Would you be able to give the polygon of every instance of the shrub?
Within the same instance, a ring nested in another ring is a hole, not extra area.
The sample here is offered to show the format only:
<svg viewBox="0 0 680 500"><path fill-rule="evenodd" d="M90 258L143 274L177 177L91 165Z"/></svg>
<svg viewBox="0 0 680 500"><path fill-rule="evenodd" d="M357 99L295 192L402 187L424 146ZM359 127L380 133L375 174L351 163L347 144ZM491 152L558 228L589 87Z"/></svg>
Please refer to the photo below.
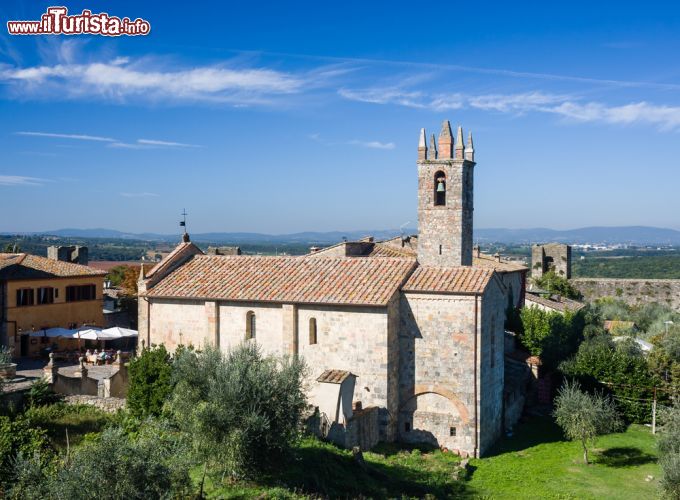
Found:
<svg viewBox="0 0 680 500"><path fill-rule="evenodd" d="M216 467L223 473L241 477L250 476L278 461L288 451L297 434L302 412L306 403L302 390L303 364L297 359L265 357L255 345L242 345L224 355L219 350L208 347L202 354L184 349L175 360L176 385L169 407L178 424L192 440L195 453L207 466Z"/></svg>
<svg viewBox="0 0 680 500"><path fill-rule="evenodd" d="M12 363L12 351L6 346L0 346L0 365L2 365Z"/></svg>
<svg viewBox="0 0 680 500"><path fill-rule="evenodd" d="M61 396L55 393L45 379L42 378L38 379L32 384L28 393L29 406L41 406L55 403L61 400Z"/></svg>
<svg viewBox="0 0 680 500"><path fill-rule="evenodd" d="M172 391L172 361L165 347L161 345L150 349L144 349L141 355L131 361L128 368L129 378L129 386L127 396L127 406L133 415L143 418L150 415L156 416L160 415L162 408Z"/></svg>
<svg viewBox="0 0 680 500"><path fill-rule="evenodd" d="M563 374L576 379L585 386L591 389L597 388L612 392L617 399L617 403L626 420L641 423L648 423L651 418L651 403L653 387L658 385L659 381L649 369L648 360L641 354L639 349L628 349L626 344L620 347L616 346L609 336L605 335L592 338L583 342L574 356L560 364L560 370Z"/></svg>
<svg viewBox="0 0 680 500"><path fill-rule="evenodd" d="M31 456L36 453L41 453L47 457L51 452L45 431L38 428L32 428L29 421L24 418L11 419L5 416L0 416L0 484L7 485L11 479L14 462L17 457L20 453Z"/></svg>
<svg viewBox="0 0 680 500"><path fill-rule="evenodd" d="M552 311L543 311L537 307L523 308L520 315L522 322L522 332L519 339L522 344L532 355L541 356L544 363L549 367L556 367L559 362L575 352L583 335L583 317L581 313L573 313L568 311L563 314Z"/></svg>
<svg viewBox="0 0 680 500"><path fill-rule="evenodd" d="M580 299L582 296L580 292L565 278L556 274L554 270L550 270L539 277L533 279L534 283L539 287L553 294L558 294L571 299Z"/></svg>
<svg viewBox="0 0 680 500"><path fill-rule="evenodd" d="M51 498L55 499L82 498L118 499L122 498L141 499L155 499L173 497L181 498L190 496L191 481L188 472L190 465L186 446L178 434L161 423L148 421L135 436L126 435L121 428L109 428L95 438L85 442L74 450L70 457L54 467L42 465L34 458L19 457L14 478L15 484L8 496L16 498Z"/></svg>
<svg viewBox="0 0 680 500"><path fill-rule="evenodd" d="M614 431L620 424L619 418L612 400L599 392L592 395L580 390L580 386L577 382L572 383L566 382L559 391L555 403L554 415L557 423L569 439L580 441L583 449L585 463L588 464L588 447L595 439L599 435Z"/></svg>
<svg viewBox="0 0 680 500"><path fill-rule="evenodd" d="M680 499L680 405L676 405L664 411L660 412L661 425L658 446L660 458L659 461L662 471L661 486L669 498Z"/></svg>

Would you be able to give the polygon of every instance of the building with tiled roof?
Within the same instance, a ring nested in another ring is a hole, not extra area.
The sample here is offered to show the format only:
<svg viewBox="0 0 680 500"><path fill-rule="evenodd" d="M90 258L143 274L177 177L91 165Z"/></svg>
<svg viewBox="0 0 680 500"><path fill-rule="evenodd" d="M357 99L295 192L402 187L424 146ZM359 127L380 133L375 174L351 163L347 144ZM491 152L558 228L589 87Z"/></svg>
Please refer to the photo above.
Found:
<svg viewBox="0 0 680 500"><path fill-rule="evenodd" d="M555 294L534 292L528 291L525 299L527 307L536 307L543 310L564 313L568 311L576 312L585 307L584 303Z"/></svg>
<svg viewBox="0 0 680 500"><path fill-rule="evenodd" d="M104 326L102 299L103 282L106 272L84 265L23 253L0 253L0 344L8 346L16 357L35 355L45 346L40 343L44 340L27 336L30 331L55 327L71 328L84 325ZM81 256L87 251L81 251Z"/></svg>
<svg viewBox="0 0 680 500"><path fill-rule="evenodd" d="M527 268L472 252L472 191L474 156L471 137L465 145L460 128L454 142L449 123L445 122L437 144L427 147L423 130L418 150L418 194L420 235L378 242L369 237L356 241L345 241L300 257L262 257L239 255L205 255L186 235L176 249L147 272L141 270L139 285L139 337L141 345L164 344L171 351L179 345L214 345L226 350L243 342L255 342L268 354L301 356L306 361L310 402L319 408L337 407L337 395L328 395L328 379L340 374L353 374L353 407L377 410L364 413L378 416L380 440L423 441L474 457L484 453L503 432L504 322L506 308L523 300L521 277ZM346 446L353 433L343 433L343 429L356 429L358 413L339 411L321 418L330 421L335 441ZM516 289L506 283L506 276L518 277Z"/></svg>

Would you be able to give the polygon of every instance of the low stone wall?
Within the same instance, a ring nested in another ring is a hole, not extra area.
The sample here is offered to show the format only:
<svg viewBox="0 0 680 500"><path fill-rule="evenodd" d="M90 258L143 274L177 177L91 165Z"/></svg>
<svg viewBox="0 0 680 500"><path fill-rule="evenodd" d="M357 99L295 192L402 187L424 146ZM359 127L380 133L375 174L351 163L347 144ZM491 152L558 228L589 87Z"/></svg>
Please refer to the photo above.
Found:
<svg viewBox="0 0 680 500"><path fill-rule="evenodd" d="M50 361L43 369L44 378L51 386L54 392L60 394L68 396L76 395L81 396L93 396L101 398L126 398L129 383L127 367L123 362L119 351L114 367L118 369L111 376L101 379L91 377L82 357L78 368L71 373L60 373L54 362L54 355L50 353Z"/></svg>
<svg viewBox="0 0 680 500"><path fill-rule="evenodd" d="M363 451L371 450L380 440L380 411L379 407L355 408L352 416L344 425L339 422L330 422L325 414L319 412L316 406L313 410L309 410L303 418L305 422L305 430L321 438L347 449L352 449L356 447Z"/></svg>
<svg viewBox="0 0 680 500"><path fill-rule="evenodd" d="M65 398L66 402L70 404L82 404L91 405L110 413L114 413L118 410L124 408L126 400L122 398L110 397L103 397L83 395L70 395Z"/></svg>
<svg viewBox="0 0 680 500"><path fill-rule="evenodd" d="M357 446L363 451L372 449L380 440L379 407L371 407L363 409L356 409L353 413L353 417L347 422L347 426L345 440L345 447L349 449L353 448Z"/></svg>
<svg viewBox="0 0 680 500"><path fill-rule="evenodd" d="M613 297L622 300L631 305L650 303L659 303L667 305L680 312L680 280L648 279L589 278L577 278L569 280L583 295L588 302L603 297Z"/></svg>

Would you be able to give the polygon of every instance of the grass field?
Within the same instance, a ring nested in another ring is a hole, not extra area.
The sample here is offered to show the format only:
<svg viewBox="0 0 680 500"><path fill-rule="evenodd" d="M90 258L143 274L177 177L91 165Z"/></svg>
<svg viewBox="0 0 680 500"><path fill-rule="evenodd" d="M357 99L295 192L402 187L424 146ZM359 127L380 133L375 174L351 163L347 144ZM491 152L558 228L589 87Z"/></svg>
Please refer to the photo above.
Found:
<svg viewBox="0 0 680 500"><path fill-rule="evenodd" d="M349 452L313 439L305 439L296 450L295 456L276 473L255 483L239 482L220 483L207 479L205 487L208 498L293 498L308 497L353 498L360 496L366 498L421 497L440 498L534 498L575 499L596 498L619 499L645 499L658 497L659 468L656 463L655 438L644 426L632 426L624 432L600 437L591 455L592 465L583 465L580 444L566 441L550 418L535 418L519 426L515 435L500 442L490 456L470 461L470 471L466 480L456 480L454 472L459 457L438 451L407 450L391 445L380 446L373 452L364 453L366 468L359 467ZM200 481L200 474L196 470L195 479Z"/></svg>
<svg viewBox="0 0 680 500"><path fill-rule="evenodd" d="M592 463L586 466L583 462L580 444L563 440L560 430L548 419L535 419L519 427L516 435L501 442L491 456L470 462L474 469L467 484L469 494L476 497L499 498L544 498L567 499L603 498L612 499L648 499L658 497L658 481L660 470L656 463L655 439L650 430L643 426L633 425L624 432L599 437L590 458ZM648 481L648 475L654 478Z"/></svg>

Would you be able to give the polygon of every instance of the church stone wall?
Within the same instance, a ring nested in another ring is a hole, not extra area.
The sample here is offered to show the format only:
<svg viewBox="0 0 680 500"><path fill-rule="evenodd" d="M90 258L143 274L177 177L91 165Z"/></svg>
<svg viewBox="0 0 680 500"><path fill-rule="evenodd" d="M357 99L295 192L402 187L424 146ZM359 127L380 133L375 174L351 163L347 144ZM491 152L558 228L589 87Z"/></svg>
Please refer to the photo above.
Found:
<svg viewBox="0 0 680 500"><path fill-rule="evenodd" d="M395 384L390 385L388 374L390 370L396 371L394 355L390 356L388 308L377 307L322 306L300 305L298 309L298 352L308 366L308 378L307 383L311 394L316 384L316 379L327 369L337 369L349 371L357 376L353 401L361 401L363 407L378 406L380 410L381 439L390 439L390 414L396 409L398 397L395 393ZM309 330L310 318L315 318L317 325L317 344L309 344Z"/></svg>
<svg viewBox="0 0 680 500"><path fill-rule="evenodd" d="M219 345L222 350L226 351L246 341L247 313L252 311L255 315L255 338L247 342L256 342L262 349L264 353L277 355L290 354L289 352L284 352L283 335L283 321L282 308L280 304L228 302L219 302Z"/></svg>
<svg viewBox="0 0 680 500"><path fill-rule="evenodd" d="M480 350L481 354L480 365L479 402L480 406L479 425L479 444L480 454L484 454L499 437L502 431L505 335L504 331L506 295L501 290L498 285L492 282L483 295L481 317Z"/></svg>
<svg viewBox="0 0 680 500"><path fill-rule="evenodd" d="M170 353L180 344L198 347L203 346L206 341L212 342L208 327L208 321L206 313L206 303L202 300L189 300L155 299L150 302L148 312L150 329L149 336L151 345L157 345L164 344Z"/></svg>
<svg viewBox="0 0 680 500"><path fill-rule="evenodd" d="M399 372L401 403L398 427L400 439L407 442L425 442L470 454L475 454L475 365L479 362L475 358L476 321L475 316L475 296L403 293L401 303L401 326L399 335L400 353Z"/></svg>
<svg viewBox="0 0 680 500"><path fill-rule="evenodd" d="M514 307L519 308L524 305L524 295L525 279L522 272L517 271L515 272L498 273L498 276L506 289L506 301L503 307L507 308L509 302L511 301Z"/></svg>

